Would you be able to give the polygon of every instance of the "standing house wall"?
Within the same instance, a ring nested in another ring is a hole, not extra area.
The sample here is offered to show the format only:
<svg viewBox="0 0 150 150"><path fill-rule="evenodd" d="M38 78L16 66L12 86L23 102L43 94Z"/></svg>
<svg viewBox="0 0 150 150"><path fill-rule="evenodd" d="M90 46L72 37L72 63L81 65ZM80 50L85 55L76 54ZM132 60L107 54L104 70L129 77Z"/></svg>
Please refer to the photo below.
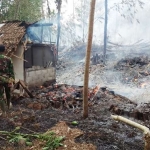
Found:
<svg viewBox="0 0 150 150"><path fill-rule="evenodd" d="M18 58L16 58L21 56L22 53L23 55L24 48L22 44L20 44L17 49L15 53L13 54L17 56L18 57L12 56L12 59L14 68L15 76L15 80L18 81L19 79L24 81L26 82L28 86L42 85L45 81L55 80L56 78L56 71L55 67L50 66L47 68L45 68L37 66L32 66L32 68L24 68L24 60L22 60L26 58L20 59ZM37 58L36 58L37 60L39 59Z"/></svg>
<svg viewBox="0 0 150 150"><path fill-rule="evenodd" d="M51 44L42 44L42 40L39 40L37 33L43 34L44 33L38 32L38 28L36 31L38 33L32 32L34 33L31 32L31 36L30 40L31 42L33 37L33 43L27 43L26 47L27 46L31 45L31 53L28 54L26 59L24 50L24 46L21 43L22 40L26 43L28 39L26 36L21 40L21 38L25 35L25 31L27 34L27 28L29 28L29 24L28 24L23 21L14 21L10 22L7 22L3 24L0 24L0 36L2 33L2 42L4 45L6 49L6 55L11 49L11 54L15 55L11 57L12 59L14 68L15 78L16 81L20 80L24 80L28 85L39 85L43 84L43 82L51 80L56 79L55 74L55 61L54 52L51 47ZM12 38L17 42L14 43L11 42ZM22 59L17 58L24 54ZM34 41L39 42L41 43L37 44L35 44ZM27 60L29 62L25 63L23 59ZM47 25L51 27L52 24ZM40 68L37 69L37 67L40 67ZM34 26L37 27L37 25ZM41 38L43 38L42 35ZM14 48L18 47L17 48L17 49Z"/></svg>
<svg viewBox="0 0 150 150"><path fill-rule="evenodd" d="M43 85L44 82L47 81L55 80L56 78L56 73L54 55L52 50L51 52L51 48L50 45L40 44L34 44L30 46L28 46L28 48L25 52L25 59L29 62L25 62L25 79L26 83L30 86Z"/></svg>
<svg viewBox="0 0 150 150"><path fill-rule="evenodd" d="M30 86L38 86L42 85L45 81L48 81L56 79L56 75L55 68L53 67L48 67L50 68L42 69L33 69L35 68L31 69L26 69L25 73L26 79L26 83Z"/></svg>

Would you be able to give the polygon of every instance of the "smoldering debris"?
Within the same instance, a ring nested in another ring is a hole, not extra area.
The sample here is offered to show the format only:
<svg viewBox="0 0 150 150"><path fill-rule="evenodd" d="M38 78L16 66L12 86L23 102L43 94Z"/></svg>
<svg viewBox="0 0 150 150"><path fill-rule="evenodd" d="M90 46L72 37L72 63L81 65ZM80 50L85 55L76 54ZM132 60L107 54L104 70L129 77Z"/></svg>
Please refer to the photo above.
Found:
<svg viewBox="0 0 150 150"><path fill-rule="evenodd" d="M142 83L142 79L145 78L150 75L150 61L148 57L149 56L140 56L142 57L137 57L122 59L119 61L118 61L114 67L114 69L119 71L123 73L124 75L122 79L122 83L132 82L133 84L136 83L136 85L140 87L140 86Z"/></svg>
<svg viewBox="0 0 150 150"><path fill-rule="evenodd" d="M119 94L126 96L134 101L139 101L139 102L143 101L142 94L144 94L146 99L145 98L146 103L148 100L147 96L146 91L149 91L149 85L150 79L149 72L150 74L149 62L150 58L149 57L150 52L149 51L149 43L136 43L132 45L120 45L120 46L109 44L108 47L106 62L106 65L103 65L103 57L102 59L103 50L102 46L94 45L92 48L91 59L89 81L89 87L91 87L99 84L102 86L106 86L113 90ZM61 61L65 62L65 68L63 67L57 71L57 83L63 83L71 85L75 84L83 86L84 68L84 62L83 51L85 55L85 46L78 46L68 52L61 53ZM81 55L79 50L81 47ZM82 59L81 58L82 54Z"/></svg>
<svg viewBox="0 0 150 150"><path fill-rule="evenodd" d="M40 110L46 109L52 106L52 107L57 108L63 109L67 108L69 109L73 109L74 112L77 107L77 109L82 106L83 96L83 87L81 86L72 85L60 84L56 84L58 83L43 87L45 86L36 87L38 88L33 88L32 92L34 96L35 97L31 100L30 98L19 99L17 100L15 99L12 101L14 105L15 105L19 104L31 109ZM94 101L96 98L97 100L97 93L99 90L100 86L96 86L93 88L89 88L88 98L90 103L90 101ZM92 103L94 102L91 102Z"/></svg>

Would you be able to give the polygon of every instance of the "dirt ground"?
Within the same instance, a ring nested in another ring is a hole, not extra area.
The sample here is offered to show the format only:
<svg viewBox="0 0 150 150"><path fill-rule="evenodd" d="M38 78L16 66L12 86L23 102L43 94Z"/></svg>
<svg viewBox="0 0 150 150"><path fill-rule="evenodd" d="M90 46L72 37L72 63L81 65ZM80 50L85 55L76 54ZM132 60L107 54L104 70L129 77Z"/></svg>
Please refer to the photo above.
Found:
<svg viewBox="0 0 150 150"><path fill-rule="evenodd" d="M90 73L89 84L90 88L97 85L100 87L93 97L89 97L89 115L87 119L83 119L82 114L82 94L77 93L78 89L80 91L83 85L84 60L85 58L85 45L79 45L78 47L72 50L67 50L59 52L59 61L57 67L57 81L58 85L64 85L66 86L61 86L56 89L52 87L41 88L37 88L32 91L36 98L20 98L17 100L13 101L13 107L8 112L7 118L0 117L0 130L7 131L12 131L17 126L23 127L20 132L25 133L30 133L30 130L40 133L46 132L49 130L54 130L59 135L63 134L67 137L63 143L63 147L58 148L69 150L75 149L80 150L86 149L91 150L144 150L144 140L142 132L121 122L115 121L111 118L111 114L115 114L123 116L150 128L150 104L148 96L144 97L142 92L150 89L141 89L140 85L149 80L149 70L147 73L147 69L150 65L150 59L145 63L137 58L141 54L136 53L136 60L131 58L134 62L127 59L128 55L121 50L116 52L116 50L108 52L108 56L109 60L106 66L99 64L90 66ZM0 136L0 149L5 150L23 150L17 145L13 145L4 140L5 137ZM92 54L102 51L100 47L94 46ZM77 121L78 125L72 125L71 121ZM115 66L120 59L121 61L116 70ZM34 147L35 150L42 150L42 147L38 148ZM135 53L135 50L131 51L130 51L129 55ZM134 96L132 100L128 99L130 95ZM139 98L138 103L135 99L135 95ZM25 150L32 149L26 147ZM72 98L79 97L79 99L74 99ZM145 98L148 98L145 104ZM69 135L68 131L72 133ZM105 86L109 87L111 88L106 88ZM35 146L39 144L37 140L37 144ZM123 61L121 59L124 58Z"/></svg>
<svg viewBox="0 0 150 150"><path fill-rule="evenodd" d="M75 128L79 129L82 134L76 138L75 137L75 142L79 144L93 144L92 149L102 150L142 150L144 146L143 139L143 135L140 131L129 126L123 123L118 122L113 120L111 117L110 107L115 104L126 105L133 105L134 108L136 105L126 98L108 91L103 91L103 88L100 88L93 102L93 101L89 100L89 116L86 120L82 118L82 107L77 107L73 113L73 108L60 107L56 109L49 104L49 107L42 110L28 109L24 103L26 101L31 102L34 100L29 98L21 99L17 102L15 104L11 110L9 110L7 118L0 118L0 129L4 131L11 131L17 126L21 126L25 128L20 131L24 133L29 133L29 131L25 130L26 128L36 132L43 133L50 129L50 128L63 121L70 129ZM10 145L5 141L0 138L0 144L2 149L6 149ZM145 122L144 121L138 120L131 118L137 122L142 123L144 126ZM72 125L71 122L74 121L78 121L78 125ZM64 148L70 150L71 150L74 144L70 147ZM18 149L17 145L12 147L15 149ZM84 149L79 146L78 149ZM68 143L64 141L65 145ZM38 99L33 99L36 100L38 101ZM82 102L79 103L82 105ZM91 149L89 146L89 150ZM73 131L76 132L78 131Z"/></svg>

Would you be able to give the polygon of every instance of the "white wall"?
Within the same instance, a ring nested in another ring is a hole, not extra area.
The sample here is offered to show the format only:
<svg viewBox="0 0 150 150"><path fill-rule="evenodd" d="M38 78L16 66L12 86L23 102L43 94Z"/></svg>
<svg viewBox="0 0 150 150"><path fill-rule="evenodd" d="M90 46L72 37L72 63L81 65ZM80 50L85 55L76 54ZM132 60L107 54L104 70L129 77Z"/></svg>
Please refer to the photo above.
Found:
<svg viewBox="0 0 150 150"><path fill-rule="evenodd" d="M23 80L24 80L24 61L23 60L18 58L14 56L13 55L12 59L14 67L15 77L16 80L20 80L18 79ZM15 55L19 57L20 57L23 51L24 51L24 47L21 45L19 45L17 51L13 54Z"/></svg>
<svg viewBox="0 0 150 150"><path fill-rule="evenodd" d="M26 70L25 72L26 76L26 82L28 86L42 85L45 81L49 81L55 79L56 79L56 72L54 67L50 67L50 68L35 70L28 70L30 71Z"/></svg>
<svg viewBox="0 0 150 150"><path fill-rule="evenodd" d="M29 86L34 85L42 85L45 81L49 81L55 79L56 79L56 71L54 67L47 68L45 69L40 69L42 68L38 69L32 68L25 70L25 77L24 74L24 61L22 59L16 58L14 55L12 58L14 68L15 76L16 81L20 80L18 79L25 81ZM22 53L24 50L23 46L21 45L20 44L17 50L14 54L15 55L19 57L20 57Z"/></svg>

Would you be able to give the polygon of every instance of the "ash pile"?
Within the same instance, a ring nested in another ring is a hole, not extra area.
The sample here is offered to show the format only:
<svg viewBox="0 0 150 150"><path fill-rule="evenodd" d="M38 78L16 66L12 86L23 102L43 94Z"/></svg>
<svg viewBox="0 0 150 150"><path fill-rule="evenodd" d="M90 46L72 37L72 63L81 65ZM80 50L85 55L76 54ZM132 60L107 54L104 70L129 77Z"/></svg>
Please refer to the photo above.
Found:
<svg viewBox="0 0 150 150"><path fill-rule="evenodd" d="M131 82L135 84L139 87L142 86L142 83L147 81L148 83L150 72L150 60L148 56L137 56L139 57L134 57L130 58L130 57L123 59L119 60L114 67L115 70L122 72L122 79L121 79L123 83L127 83Z"/></svg>

